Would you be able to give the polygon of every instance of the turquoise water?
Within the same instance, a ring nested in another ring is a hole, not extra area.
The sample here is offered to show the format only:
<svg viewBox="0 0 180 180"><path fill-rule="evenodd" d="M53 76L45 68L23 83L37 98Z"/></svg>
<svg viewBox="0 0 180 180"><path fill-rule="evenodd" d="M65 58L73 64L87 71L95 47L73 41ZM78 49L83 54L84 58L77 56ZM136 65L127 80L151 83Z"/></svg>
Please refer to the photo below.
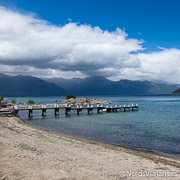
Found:
<svg viewBox="0 0 180 180"><path fill-rule="evenodd" d="M93 114L87 115L87 112L85 111L80 115L76 115L76 112L72 112L71 116L65 116L64 111L60 111L61 115L58 117L54 117L54 111L50 110L47 111L47 117L43 118L40 111L33 112L33 118L28 120L27 116L27 112L21 112L19 116L23 117L25 122L31 125L50 130L67 134L83 137L90 139L123 146L129 146L150 149L172 154L180 154L180 96L148 96L146 97L93 97L95 98L104 99L112 101L116 104L127 105L132 103L136 104L137 102L139 105L139 111L121 112L107 113L97 114L95 110ZM59 102L65 98L63 97L53 97L47 98L17 98L16 100L20 102L24 102L30 99L34 99L38 103L51 102L55 102L56 98Z"/></svg>

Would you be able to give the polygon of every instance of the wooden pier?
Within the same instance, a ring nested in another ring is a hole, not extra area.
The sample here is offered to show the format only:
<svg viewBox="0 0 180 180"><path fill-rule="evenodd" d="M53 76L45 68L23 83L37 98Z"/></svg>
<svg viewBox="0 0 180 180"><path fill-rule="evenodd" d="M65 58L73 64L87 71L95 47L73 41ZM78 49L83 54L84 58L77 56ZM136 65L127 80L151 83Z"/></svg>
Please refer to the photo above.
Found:
<svg viewBox="0 0 180 180"><path fill-rule="evenodd" d="M68 115L70 115L72 110L76 111L78 115L79 114L82 113L83 110L87 110L87 112L88 114L93 113L94 109L95 111L96 109L97 113L110 112L132 111L138 111L138 104L134 105L134 104L126 106L127 105L120 106L122 105L116 105L112 106L108 105L96 105L78 106L60 106L56 104L54 106L50 105L52 106L44 105L40 106L34 105L32 106L30 105L26 107L20 106L14 106L14 111L13 111L15 115L18 115L18 112L21 111L28 111L28 117L33 117L33 111L38 110L42 111L42 116L46 116L47 114L47 110L52 109L54 110L54 114L55 116L59 116L60 114L60 109L61 109L65 110L65 114Z"/></svg>

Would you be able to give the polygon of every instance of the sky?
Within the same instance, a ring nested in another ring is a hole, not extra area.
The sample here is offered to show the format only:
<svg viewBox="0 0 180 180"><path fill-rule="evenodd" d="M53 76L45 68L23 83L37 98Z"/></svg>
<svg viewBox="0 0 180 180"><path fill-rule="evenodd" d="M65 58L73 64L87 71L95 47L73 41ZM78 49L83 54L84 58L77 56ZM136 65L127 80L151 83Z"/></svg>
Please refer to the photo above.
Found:
<svg viewBox="0 0 180 180"><path fill-rule="evenodd" d="M180 17L180 1L178 0L81 0L0 0L0 72L12 75L23 74L43 78L61 77L66 78L96 76L104 76L109 79L114 80L126 79L137 80L163 80L175 83L180 83L180 25L179 21Z"/></svg>

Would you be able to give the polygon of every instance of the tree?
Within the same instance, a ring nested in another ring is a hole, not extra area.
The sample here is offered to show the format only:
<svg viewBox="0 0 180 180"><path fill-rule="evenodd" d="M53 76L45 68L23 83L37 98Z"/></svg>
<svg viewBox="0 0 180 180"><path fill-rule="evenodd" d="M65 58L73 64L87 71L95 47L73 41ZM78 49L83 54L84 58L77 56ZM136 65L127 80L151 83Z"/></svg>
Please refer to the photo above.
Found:
<svg viewBox="0 0 180 180"><path fill-rule="evenodd" d="M33 100L29 100L28 99L27 104L35 104L35 101Z"/></svg>
<svg viewBox="0 0 180 180"><path fill-rule="evenodd" d="M0 96L0 102L3 101L4 97L2 96Z"/></svg>
<svg viewBox="0 0 180 180"><path fill-rule="evenodd" d="M71 95L73 94L69 94L66 96L66 100L73 98L76 99L76 96Z"/></svg>

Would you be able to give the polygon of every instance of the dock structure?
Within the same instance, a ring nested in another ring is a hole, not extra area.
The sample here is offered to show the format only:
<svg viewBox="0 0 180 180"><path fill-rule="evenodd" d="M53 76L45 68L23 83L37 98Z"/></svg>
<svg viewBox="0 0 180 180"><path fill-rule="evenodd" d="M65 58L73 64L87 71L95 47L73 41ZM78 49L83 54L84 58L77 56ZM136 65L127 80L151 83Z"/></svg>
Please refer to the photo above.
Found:
<svg viewBox="0 0 180 180"><path fill-rule="evenodd" d="M138 111L138 104L134 105L135 104L129 105L122 105L124 106L118 105L111 106L107 105L96 105L78 106L72 106L68 105L64 106L60 106L56 104L54 106L50 105L52 106L44 105L40 106L34 105L32 106L30 105L26 107L20 106L14 106L14 111L13 111L15 115L18 115L18 112L21 111L28 111L28 117L33 117L33 111L38 110L42 111L42 116L46 116L47 114L47 110L52 109L54 110L54 115L59 117L60 113L59 111L62 109L65 110L65 114L68 115L70 115L73 110L77 112L77 115L81 114L83 110L87 110L88 115L89 114L92 114L95 109L98 112L96 113L111 112L118 112L125 111L123 112L130 111Z"/></svg>

